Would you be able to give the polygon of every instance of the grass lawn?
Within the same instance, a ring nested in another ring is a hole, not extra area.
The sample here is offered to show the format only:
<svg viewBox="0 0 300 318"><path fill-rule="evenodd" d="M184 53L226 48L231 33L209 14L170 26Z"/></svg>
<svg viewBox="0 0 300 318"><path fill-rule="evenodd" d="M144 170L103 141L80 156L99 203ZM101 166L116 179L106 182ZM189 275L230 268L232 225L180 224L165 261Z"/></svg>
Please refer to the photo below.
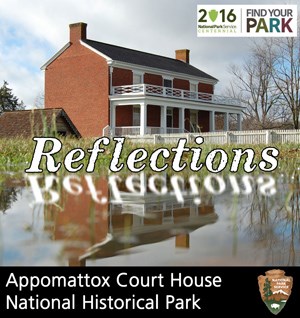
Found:
<svg viewBox="0 0 300 318"><path fill-rule="evenodd" d="M244 149L250 148L254 150L255 155L253 159L253 164L258 163L262 160L261 155L263 149L267 147L274 147L279 150L279 154L277 158L278 165L274 172L291 175L300 171L300 144L258 145L206 145L205 142L199 146L195 144L186 144L187 147L201 148L201 155L198 163L204 163L207 156L210 152L217 148L223 149L228 154L228 163L222 173L228 173L230 170L230 166L234 157L233 149L239 148ZM0 171L22 172L29 167L34 153L36 142L31 139L17 138L19 139L0 139ZM125 140L119 161L119 164L124 163L124 166L121 172L128 172L128 164L127 159L131 152L138 148L144 148L149 155L146 159L136 164L141 167L142 162L146 164L145 171L150 171L149 162L150 155L158 148L167 148L171 154L169 158L165 159L160 155L157 159L157 166L161 167L167 164L169 171L176 153L170 150L177 145L156 144L158 145L132 143L128 140ZM85 153L84 158L73 165L76 166L82 163L85 166L79 171L84 173L91 155L87 150L92 148L96 139L88 138L76 139L67 137L60 138L62 144L62 148L58 153L54 155L56 162L63 162L65 157L72 149L81 148ZM100 173L109 170L115 147L115 141L112 140L108 146L100 145L105 151L98 154L94 171ZM193 152L189 151L182 154L181 163L187 162L187 167L181 172L187 173L191 172L189 168ZM204 164L202 169L196 173L204 174L210 173ZM239 165L239 172L243 173L243 162L246 160L244 155ZM214 165L218 164L220 157L218 154L214 161ZM43 158L40 168L45 169L45 161ZM66 172L63 163L60 172L62 173ZM258 166L253 173L260 172ZM46 144L51 149L52 145L50 142Z"/></svg>

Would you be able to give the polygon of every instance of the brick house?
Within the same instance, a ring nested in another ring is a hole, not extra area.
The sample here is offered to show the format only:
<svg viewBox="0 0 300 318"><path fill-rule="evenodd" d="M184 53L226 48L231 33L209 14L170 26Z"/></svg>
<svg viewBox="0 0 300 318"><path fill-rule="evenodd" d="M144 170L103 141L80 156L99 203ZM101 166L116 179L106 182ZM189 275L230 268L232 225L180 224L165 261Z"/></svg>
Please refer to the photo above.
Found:
<svg viewBox="0 0 300 318"><path fill-rule="evenodd" d="M228 131L230 114L236 115L239 129L241 128L241 116L243 108L237 100L223 96L214 96L214 85L218 82L217 79L189 64L189 49L176 50L174 59L86 39L87 24L83 23L70 24L70 41L48 61L41 67L45 72L45 108L52 108L63 107L83 137L88 136L96 137L104 134L121 135L135 134L140 135L159 133L177 133L201 131L202 132L215 131L216 115L223 114L223 129Z"/></svg>

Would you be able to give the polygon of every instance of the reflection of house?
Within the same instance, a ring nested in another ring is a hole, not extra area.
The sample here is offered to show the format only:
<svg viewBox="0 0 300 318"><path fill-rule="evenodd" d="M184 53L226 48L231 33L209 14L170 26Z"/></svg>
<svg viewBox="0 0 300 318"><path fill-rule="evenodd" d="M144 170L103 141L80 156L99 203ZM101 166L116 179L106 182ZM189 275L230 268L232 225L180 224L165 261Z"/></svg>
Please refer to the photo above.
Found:
<svg viewBox="0 0 300 318"><path fill-rule="evenodd" d="M176 248L189 248L189 233L203 226L216 222L217 217L212 206L206 206L196 207L192 205L189 206L185 205L185 207L178 207L164 211L158 211L146 214L143 218L135 214L118 211L111 211L109 217L109 239L104 243L96 244L89 249L85 254L80 256L81 261L97 259L109 257L117 255L121 250L143 245L156 243L174 237Z"/></svg>
<svg viewBox="0 0 300 318"><path fill-rule="evenodd" d="M70 265L80 265L79 256L83 254L91 246L105 240L108 232L108 225L107 204L101 205L94 202L91 198L87 185L82 177L80 184L83 190L80 195L72 195L61 189L59 204L45 206L45 230L51 233L51 239L64 242L63 256L68 259ZM95 181L95 186L100 194L100 190L104 197L108 197L108 186L106 178L101 178Z"/></svg>
<svg viewBox="0 0 300 318"><path fill-rule="evenodd" d="M58 206L46 206L45 211L46 230L51 232L53 240L61 240L65 243L64 254L69 260L69 265L84 264L86 259L103 258L116 255L119 251L135 246L158 242L176 236L176 247L189 247L189 233L194 230L207 224L215 222L217 217L210 199L199 206L194 205L192 200L187 200L182 204L177 204L175 200L169 196L161 196L159 199L148 193L143 196L136 195L134 199L131 195L128 201L125 196L122 203L114 203L110 198L107 179L103 177L95 181L95 186L101 195L110 199L104 204L96 204L92 199L83 177L81 184L83 191L78 197L64 192L60 203ZM136 213L141 207L144 213Z"/></svg>
<svg viewBox="0 0 300 318"><path fill-rule="evenodd" d="M0 138L26 137L51 135L55 133L62 135L72 135L80 138L80 134L68 116L62 108L58 108L56 109L45 109L25 110L5 112L0 116Z"/></svg>
<svg viewBox="0 0 300 318"><path fill-rule="evenodd" d="M230 113L237 116L240 130L242 108L239 101L223 96L214 95L214 85L218 82L215 78L191 65L189 59L189 49L177 50L175 59L134 50L87 39L86 32L87 25L83 23L70 24L70 41L48 61L42 67L45 72L45 108L63 107L83 136L100 136L104 133L141 135L159 133L182 133L186 131L195 132L200 128L202 132L215 130L215 114L224 114L224 130L228 130L228 120Z"/></svg>

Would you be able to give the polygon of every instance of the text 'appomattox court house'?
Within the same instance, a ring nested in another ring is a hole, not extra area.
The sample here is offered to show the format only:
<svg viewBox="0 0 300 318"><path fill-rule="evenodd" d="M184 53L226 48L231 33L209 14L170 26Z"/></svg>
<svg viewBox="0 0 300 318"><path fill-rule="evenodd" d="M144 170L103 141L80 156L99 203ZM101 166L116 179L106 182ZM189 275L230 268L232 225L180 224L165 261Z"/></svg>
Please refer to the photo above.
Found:
<svg viewBox="0 0 300 318"><path fill-rule="evenodd" d="M194 132L200 128L201 132L214 131L216 114L224 113L224 130L228 130L228 121L230 113L236 115L238 131L241 127L241 116L243 108L238 101L227 97L214 95L214 85L218 82L215 78L196 68L189 63L189 49L177 50L175 59L143 52L87 39L86 34L87 24L83 23L70 24L70 41L41 68L45 71L45 108L63 108L83 137L91 136L96 137L104 134L121 135L137 135Z"/></svg>

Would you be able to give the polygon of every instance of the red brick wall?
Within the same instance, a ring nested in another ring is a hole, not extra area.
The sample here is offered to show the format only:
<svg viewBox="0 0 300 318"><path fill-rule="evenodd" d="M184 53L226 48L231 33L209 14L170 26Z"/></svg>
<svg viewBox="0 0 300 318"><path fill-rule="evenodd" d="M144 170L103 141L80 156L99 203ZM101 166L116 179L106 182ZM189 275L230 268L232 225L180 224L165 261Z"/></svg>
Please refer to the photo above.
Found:
<svg viewBox="0 0 300 318"><path fill-rule="evenodd" d="M129 105L127 106L118 106L116 109L116 125L117 127L124 126L132 126L133 124L133 106ZM147 105L147 126L154 127L160 127L160 106L151 105Z"/></svg>
<svg viewBox="0 0 300 318"><path fill-rule="evenodd" d="M177 108L173 108L173 127L175 128L179 128L179 109Z"/></svg>
<svg viewBox="0 0 300 318"><path fill-rule="evenodd" d="M133 74L131 70L122 69L120 68L113 68L112 81L112 85L115 86L132 85L133 83Z"/></svg>
<svg viewBox="0 0 300 318"><path fill-rule="evenodd" d="M213 94L214 86L210 84L200 83L198 85L198 91L201 92L212 94Z"/></svg>
<svg viewBox="0 0 300 318"><path fill-rule="evenodd" d="M191 89L190 88L189 81L180 79L176 79L176 77L173 81L173 88L187 90Z"/></svg>
<svg viewBox="0 0 300 318"><path fill-rule="evenodd" d="M161 107L159 106L151 105L147 105L147 126L154 127L160 127L160 117Z"/></svg>
<svg viewBox="0 0 300 318"><path fill-rule="evenodd" d="M117 106L116 109L116 127L128 126L132 126L133 124L133 106L129 105L127 106Z"/></svg>
<svg viewBox="0 0 300 318"><path fill-rule="evenodd" d="M201 132L209 132L209 112L207 111L199 111L198 114L198 124L201 129Z"/></svg>
<svg viewBox="0 0 300 318"><path fill-rule="evenodd" d="M51 108L62 107L67 113L83 137L95 136L102 136L102 130L109 122L109 103L108 98L109 84L108 67L106 62L103 58L78 43L73 44L46 68L45 75L45 108Z"/></svg>
<svg viewBox="0 0 300 318"><path fill-rule="evenodd" d="M144 76L144 82L145 84L149 84L158 86L162 86L163 85L163 81L162 76L158 75L151 74L147 73L145 73Z"/></svg>

